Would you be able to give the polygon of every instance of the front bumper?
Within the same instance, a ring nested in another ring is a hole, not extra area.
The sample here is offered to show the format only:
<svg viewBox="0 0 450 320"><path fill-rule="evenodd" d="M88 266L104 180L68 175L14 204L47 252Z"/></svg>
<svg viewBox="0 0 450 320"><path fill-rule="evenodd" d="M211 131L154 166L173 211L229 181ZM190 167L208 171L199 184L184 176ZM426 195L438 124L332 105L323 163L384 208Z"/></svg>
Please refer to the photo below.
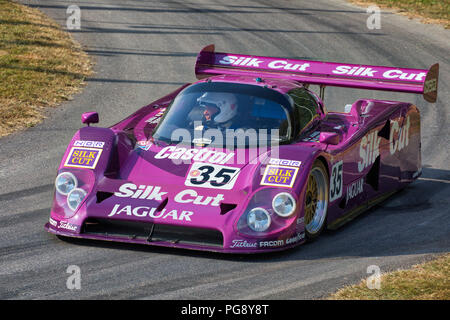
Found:
<svg viewBox="0 0 450 320"><path fill-rule="evenodd" d="M281 236L276 239L253 239L235 235L227 236L216 230L147 223L141 223L121 221L102 221L100 222L87 219L82 226L73 225L65 221L60 221L50 218L50 222L45 225L45 229L49 232L56 235L67 237L96 240L146 245L204 251L227 253L240 253L244 254L270 252L283 250L297 246L305 241L304 233L289 233L286 237Z"/></svg>

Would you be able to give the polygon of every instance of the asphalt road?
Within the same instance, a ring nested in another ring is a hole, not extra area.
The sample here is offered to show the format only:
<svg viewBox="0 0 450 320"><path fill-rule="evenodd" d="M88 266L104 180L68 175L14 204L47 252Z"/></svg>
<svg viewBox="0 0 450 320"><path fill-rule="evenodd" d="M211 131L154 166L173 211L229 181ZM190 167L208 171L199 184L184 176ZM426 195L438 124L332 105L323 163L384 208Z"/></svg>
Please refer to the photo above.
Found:
<svg viewBox="0 0 450 320"><path fill-rule="evenodd" d="M184 1L91 0L87 1L22 0L34 7L38 7L62 25L66 24L66 10L69 4L79 4L82 13L81 30L72 33L82 43L95 62L95 71L82 93L60 107L48 112L48 118L40 125L0 140L0 299L95 299L112 298L187 299L315 299L324 297L344 285L356 282L368 276L367 267L376 264L383 272L409 266L450 250L450 221L449 110L450 31L434 25L426 25L383 11L380 30L369 30L365 22L369 16L365 10L339 0L287 1L188 0ZM343 110L343 106L361 97L394 99L415 102L421 110L423 177L389 200L337 231L325 233L318 241L285 252L253 256L236 256L89 241L63 241L44 231L43 226L48 220L57 166L72 135L81 125L81 112L96 110L100 113L100 126L110 126L135 110L186 82L194 81L193 68L197 51L214 42L218 51L295 58L302 58L426 69L435 62L441 63L439 101L435 104L426 103L420 96L328 88L325 101L329 110ZM77 265L81 271L81 290L69 290L66 286L69 265Z"/></svg>

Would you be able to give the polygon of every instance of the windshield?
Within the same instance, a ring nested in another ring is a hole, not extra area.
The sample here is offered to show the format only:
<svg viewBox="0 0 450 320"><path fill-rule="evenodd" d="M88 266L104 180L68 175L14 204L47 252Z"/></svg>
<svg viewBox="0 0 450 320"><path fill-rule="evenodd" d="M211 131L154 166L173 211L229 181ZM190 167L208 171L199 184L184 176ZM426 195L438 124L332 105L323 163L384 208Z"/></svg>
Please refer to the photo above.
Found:
<svg viewBox="0 0 450 320"><path fill-rule="evenodd" d="M290 114L293 108L287 97L282 94L271 89L253 85L215 82L207 82L193 85L182 91L174 100L161 121L152 134L155 139L169 143L191 144L200 146L231 147L244 147L287 142L290 138L292 129L290 119Z"/></svg>

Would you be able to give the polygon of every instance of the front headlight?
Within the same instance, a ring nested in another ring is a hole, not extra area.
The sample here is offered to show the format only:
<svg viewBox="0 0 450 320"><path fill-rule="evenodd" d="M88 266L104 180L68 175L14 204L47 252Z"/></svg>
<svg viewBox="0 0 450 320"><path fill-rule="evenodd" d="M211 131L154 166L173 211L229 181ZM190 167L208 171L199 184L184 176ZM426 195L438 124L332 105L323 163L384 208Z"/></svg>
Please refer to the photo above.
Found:
<svg viewBox="0 0 450 320"><path fill-rule="evenodd" d="M247 215L247 223L250 228L254 231L258 232L262 232L268 229L271 223L271 218L267 210L266 210L262 208L253 208Z"/></svg>
<svg viewBox="0 0 450 320"><path fill-rule="evenodd" d="M273 209L277 215L281 216L282 217L287 217L294 213L294 212L296 208L296 202L294 198L288 193L283 192L278 194L273 198L272 205Z"/></svg>
<svg viewBox="0 0 450 320"><path fill-rule="evenodd" d="M86 192L83 190L79 188L78 188L71 190L67 197L67 203L70 209L74 211L75 211L86 196Z"/></svg>
<svg viewBox="0 0 450 320"><path fill-rule="evenodd" d="M68 172L62 172L62 173L58 175L55 181L55 185L57 192L58 192L63 195L67 195L78 186L78 182L76 178L72 173Z"/></svg>

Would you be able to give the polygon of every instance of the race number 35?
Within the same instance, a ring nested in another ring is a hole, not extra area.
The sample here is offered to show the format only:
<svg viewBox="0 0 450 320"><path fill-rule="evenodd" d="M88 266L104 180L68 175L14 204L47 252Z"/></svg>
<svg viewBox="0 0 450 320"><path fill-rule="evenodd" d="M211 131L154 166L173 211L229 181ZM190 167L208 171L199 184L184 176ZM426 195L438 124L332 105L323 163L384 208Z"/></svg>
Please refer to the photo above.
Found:
<svg viewBox="0 0 450 320"><path fill-rule="evenodd" d="M332 170L332 172L330 182L330 202L335 200L341 197L342 196L343 182L343 161L341 160L333 165Z"/></svg>
<svg viewBox="0 0 450 320"><path fill-rule="evenodd" d="M228 190L232 189L237 179L240 170L238 168L216 165L201 163L194 163L191 167L187 175L185 182L185 186L200 187L209 188L224 189Z"/></svg>

